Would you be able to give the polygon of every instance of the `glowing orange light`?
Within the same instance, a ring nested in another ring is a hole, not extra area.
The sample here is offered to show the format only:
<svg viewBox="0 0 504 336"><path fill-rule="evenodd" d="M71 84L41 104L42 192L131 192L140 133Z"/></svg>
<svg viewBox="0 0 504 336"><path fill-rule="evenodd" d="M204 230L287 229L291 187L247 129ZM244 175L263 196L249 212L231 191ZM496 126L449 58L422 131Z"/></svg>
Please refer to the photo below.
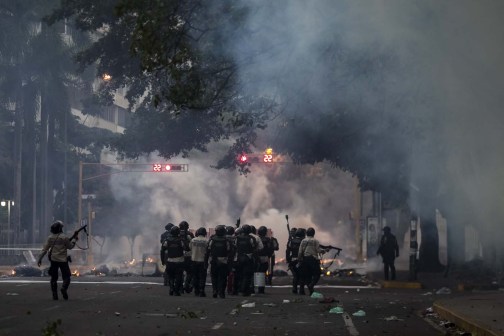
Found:
<svg viewBox="0 0 504 336"><path fill-rule="evenodd" d="M265 150L265 154L270 155L274 154L273 153L273 152L272 148L268 148Z"/></svg>
<svg viewBox="0 0 504 336"><path fill-rule="evenodd" d="M110 74L106 73L105 72L102 76L102 79L105 81L109 81L113 78L112 77Z"/></svg>

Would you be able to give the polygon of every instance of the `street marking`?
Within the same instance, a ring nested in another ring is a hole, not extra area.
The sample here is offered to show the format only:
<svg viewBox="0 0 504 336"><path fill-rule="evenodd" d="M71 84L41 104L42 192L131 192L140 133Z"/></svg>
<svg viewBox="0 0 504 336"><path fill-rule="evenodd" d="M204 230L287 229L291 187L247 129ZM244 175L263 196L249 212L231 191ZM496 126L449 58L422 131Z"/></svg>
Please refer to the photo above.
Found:
<svg viewBox="0 0 504 336"><path fill-rule="evenodd" d="M342 317L343 317L344 322L351 336L358 336L359 334L359 333L355 327L351 318L349 314L347 313L343 313Z"/></svg>
<svg viewBox="0 0 504 336"><path fill-rule="evenodd" d="M220 328L223 324L224 323L218 323L216 324L210 329L215 330L216 330Z"/></svg>

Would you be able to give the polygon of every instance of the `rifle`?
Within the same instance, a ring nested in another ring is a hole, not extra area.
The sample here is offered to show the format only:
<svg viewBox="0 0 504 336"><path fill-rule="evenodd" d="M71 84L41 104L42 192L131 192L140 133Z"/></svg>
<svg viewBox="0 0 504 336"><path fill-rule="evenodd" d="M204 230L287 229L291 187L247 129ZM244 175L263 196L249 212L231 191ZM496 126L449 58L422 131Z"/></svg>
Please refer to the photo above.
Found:
<svg viewBox="0 0 504 336"><path fill-rule="evenodd" d="M336 250L336 252L335 256L339 256L339 255L342 250L343 249L330 245L323 245L319 244L319 247L323 249L331 250L332 249Z"/></svg>
<svg viewBox="0 0 504 336"><path fill-rule="evenodd" d="M70 240L77 239L79 233L83 230L87 233L86 229L87 225L87 224L83 226L78 229L79 230L74 231L73 235L68 239Z"/></svg>
<svg viewBox="0 0 504 336"><path fill-rule="evenodd" d="M290 225L288 219L289 218L287 214L285 216L287 222L288 236L288 241L292 240L291 239Z"/></svg>

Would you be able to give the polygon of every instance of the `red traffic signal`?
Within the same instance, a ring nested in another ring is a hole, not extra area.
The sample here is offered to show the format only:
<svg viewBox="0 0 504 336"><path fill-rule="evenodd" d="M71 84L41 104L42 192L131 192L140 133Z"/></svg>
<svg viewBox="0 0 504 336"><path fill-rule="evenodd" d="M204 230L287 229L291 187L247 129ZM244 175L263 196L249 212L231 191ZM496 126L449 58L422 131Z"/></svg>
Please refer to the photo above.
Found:
<svg viewBox="0 0 504 336"><path fill-rule="evenodd" d="M246 154L241 154L239 158L239 162L242 163L242 164L247 162L248 158Z"/></svg>

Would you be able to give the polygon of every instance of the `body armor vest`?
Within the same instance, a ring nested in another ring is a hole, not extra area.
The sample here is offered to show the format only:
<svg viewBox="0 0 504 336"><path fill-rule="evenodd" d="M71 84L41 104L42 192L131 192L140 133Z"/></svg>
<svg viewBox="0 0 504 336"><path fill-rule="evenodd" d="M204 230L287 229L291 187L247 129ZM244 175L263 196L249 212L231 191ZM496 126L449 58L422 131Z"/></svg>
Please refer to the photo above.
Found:
<svg viewBox="0 0 504 336"><path fill-rule="evenodd" d="M184 255L183 244L180 237L171 237L166 240L167 257L170 258L175 258L180 257Z"/></svg>
<svg viewBox="0 0 504 336"><path fill-rule="evenodd" d="M240 254L249 254L253 253L255 248L252 237L248 235L244 235L246 236L238 236L236 239L236 245L237 253Z"/></svg>
<svg viewBox="0 0 504 336"><path fill-rule="evenodd" d="M291 254L292 256L297 258L299 250L299 249L302 239L298 237L296 237L291 240L290 245Z"/></svg>
<svg viewBox="0 0 504 336"><path fill-rule="evenodd" d="M218 257L227 257L229 253L228 248L228 239L225 237L220 237L216 236L211 239L212 240L210 252L212 256L213 257L217 258Z"/></svg>

